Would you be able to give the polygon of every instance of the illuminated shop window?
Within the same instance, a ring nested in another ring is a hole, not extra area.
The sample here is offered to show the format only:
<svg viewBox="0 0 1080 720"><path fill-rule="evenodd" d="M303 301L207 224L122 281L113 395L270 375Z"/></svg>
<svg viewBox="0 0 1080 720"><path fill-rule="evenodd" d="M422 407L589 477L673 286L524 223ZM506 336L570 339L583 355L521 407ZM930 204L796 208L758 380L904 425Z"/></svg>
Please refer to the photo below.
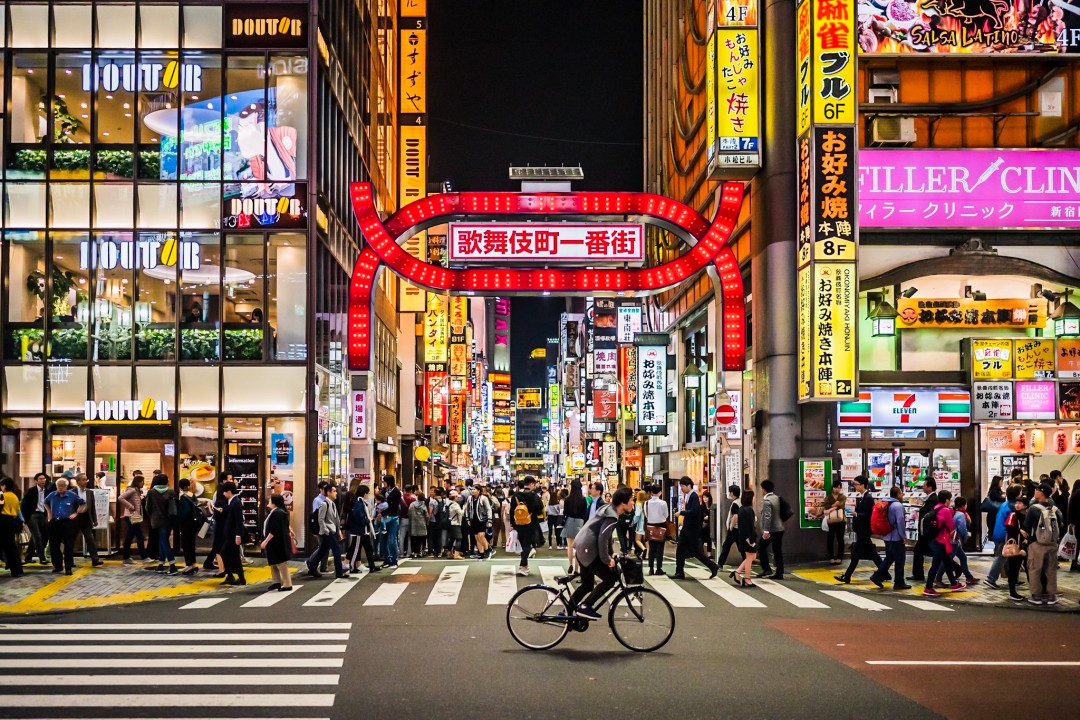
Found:
<svg viewBox="0 0 1080 720"><path fill-rule="evenodd" d="M96 6L97 20L97 38L96 47L105 48L131 48L136 46L135 27L135 4L108 4L100 3Z"/></svg>

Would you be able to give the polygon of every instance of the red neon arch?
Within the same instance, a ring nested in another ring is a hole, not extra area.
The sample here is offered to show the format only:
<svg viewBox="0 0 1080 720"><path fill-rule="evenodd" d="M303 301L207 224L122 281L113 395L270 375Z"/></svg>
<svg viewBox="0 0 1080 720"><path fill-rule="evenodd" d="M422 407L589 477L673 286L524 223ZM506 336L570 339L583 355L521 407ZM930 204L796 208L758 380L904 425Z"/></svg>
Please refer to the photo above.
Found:
<svg viewBox="0 0 1080 720"><path fill-rule="evenodd" d="M724 183L716 216L711 224L682 202L647 193L451 193L434 195L406 206L383 222L378 216L370 183L353 183L351 189L354 212L367 243L355 266L350 289L349 362L353 370L369 369L370 360L371 293L380 260L413 283L436 290L489 293L536 292L598 292L653 291L676 285L712 263L718 272L723 302L723 369L743 369L745 346L745 313L741 275L734 253L727 245L744 198L741 183ZM440 268L412 257L398 245L398 239L417 226L452 215L530 215L589 214L642 215L678 227L697 241L686 255L658 266L634 269L555 269L503 268L463 269Z"/></svg>

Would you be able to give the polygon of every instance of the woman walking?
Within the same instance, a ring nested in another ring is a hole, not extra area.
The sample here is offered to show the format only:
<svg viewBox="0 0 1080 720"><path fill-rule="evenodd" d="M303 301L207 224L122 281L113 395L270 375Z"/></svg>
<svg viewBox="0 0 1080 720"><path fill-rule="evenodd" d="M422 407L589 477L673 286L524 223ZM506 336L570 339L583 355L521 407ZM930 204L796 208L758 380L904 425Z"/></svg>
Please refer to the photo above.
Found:
<svg viewBox="0 0 1080 720"><path fill-rule="evenodd" d="M711 559L713 556L714 547L712 521L715 509L711 492L708 488L704 488L700 496L701 512L701 535L704 553L706 557Z"/></svg>
<svg viewBox="0 0 1080 720"><path fill-rule="evenodd" d="M586 503L581 484L577 478L571 482L568 494L564 502L563 509L564 522L561 536L566 542L568 561L568 572L575 573L576 560L574 550L574 539L583 526L588 514L588 507Z"/></svg>
<svg viewBox="0 0 1080 720"><path fill-rule="evenodd" d="M275 494L270 497L271 510L264 523L264 539L260 545L265 553L266 561L270 568L273 582L268 586L267 591L289 592L292 588L291 575L288 563L292 556L292 549L295 538L290 526L288 510L286 510L284 496Z"/></svg>
<svg viewBox="0 0 1080 720"><path fill-rule="evenodd" d="M649 497L645 490L639 489L636 494L633 518L634 546L635 555L640 559L647 553L646 539L645 505Z"/></svg>
<svg viewBox="0 0 1080 720"><path fill-rule="evenodd" d="M834 483L830 493L825 499L823 521L827 526L827 549L830 565L842 565L844 552L844 535L846 528L846 496L843 492L839 483Z"/></svg>
<svg viewBox="0 0 1080 720"><path fill-rule="evenodd" d="M561 503L562 491L551 489L548 500L547 510L548 524L548 545L549 549L554 549L562 546L562 542L560 534L563 524L562 504Z"/></svg>
<svg viewBox="0 0 1080 720"><path fill-rule="evenodd" d="M423 557L424 551L424 545L427 539L428 532L427 517L428 512L426 496L419 491L408 509L409 523L409 532L412 557L417 558Z"/></svg>
<svg viewBox="0 0 1080 720"><path fill-rule="evenodd" d="M171 542L171 532L178 513L176 493L168 485L168 477L162 473L152 478L152 485L146 499L146 511L149 516L151 529L156 539L158 564L154 569L160 573L166 572L170 575L178 574ZM167 561L169 565L167 572L165 566Z"/></svg>
<svg viewBox="0 0 1080 720"><path fill-rule="evenodd" d="M1001 512L1007 512L1004 522L1006 537L1004 547L1009 549L1004 551L1007 565L1006 569L1009 588L1009 599L1015 602L1022 602L1025 598L1016 591L1021 568L1024 562L1029 539L1027 533L1023 528L1025 515L1028 509L1028 499L1021 495L1013 502L1013 510L1009 511L1006 507L1001 508Z"/></svg>
<svg viewBox="0 0 1080 720"><path fill-rule="evenodd" d="M451 498L447 506L447 510L449 514L450 527L448 533L447 547L446 550L448 559L461 559L462 557L460 544L463 538L462 526L463 514L462 508L458 501L458 493L455 491L451 491Z"/></svg>
<svg viewBox="0 0 1080 720"><path fill-rule="evenodd" d="M754 492L750 490L743 490L740 499L740 508L737 515L738 537L738 549L744 555L741 563L731 576L741 587L755 587L755 584L750 581L752 565L757 556L758 535L756 529L757 518L753 506Z"/></svg>
<svg viewBox="0 0 1080 720"><path fill-rule="evenodd" d="M22 529L23 524L20 507L20 499L16 493L14 481L8 477L3 477L0 481L0 553L5 559L12 578L21 577L24 573L22 565L22 558L17 538Z"/></svg>
<svg viewBox="0 0 1080 720"><path fill-rule="evenodd" d="M131 543L133 539L137 541L137 547L142 560L146 562L147 558L142 529L143 513L143 494L144 478L140 475L133 477L129 487L118 498L121 511L121 524L127 526L121 548L123 563L127 565L134 564L130 557Z"/></svg>
<svg viewBox="0 0 1080 720"><path fill-rule="evenodd" d="M186 575L191 575L197 572L196 541L198 531L205 520L193 490L191 480L183 477L179 482L180 496L178 501L177 516L181 539L181 546L185 564L181 574Z"/></svg>

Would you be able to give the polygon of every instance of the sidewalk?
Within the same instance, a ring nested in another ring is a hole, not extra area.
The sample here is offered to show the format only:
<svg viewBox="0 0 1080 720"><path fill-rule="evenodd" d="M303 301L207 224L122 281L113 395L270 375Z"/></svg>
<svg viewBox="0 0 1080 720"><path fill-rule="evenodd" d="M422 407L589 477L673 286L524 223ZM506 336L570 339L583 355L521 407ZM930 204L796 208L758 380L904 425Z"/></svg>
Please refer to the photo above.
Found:
<svg viewBox="0 0 1080 720"><path fill-rule="evenodd" d="M25 566L26 574L20 578L11 578L6 572L0 573L0 613L35 613L144 602L152 600L199 595L214 592L230 592L235 589L221 585L222 580L212 578L212 572L201 570L194 576L170 575L147 570L157 565L138 562L134 565L125 565L119 560L105 560L103 567L91 568L89 559L78 559L72 576L51 573L51 567L32 564ZM261 559L256 559L254 564L244 568L248 584L268 581L270 570Z"/></svg>
<svg viewBox="0 0 1080 720"><path fill-rule="evenodd" d="M969 588L956 592L939 588L942 594L941 601L1047 611L1080 612L1080 573L1067 573L1068 563L1061 563L1057 574L1058 594L1060 601L1057 606L1034 606L1026 602L1017 602L1008 600L1008 582L1004 574L998 579L999 590L988 587L982 581L988 574L992 557L979 555L968 555L969 568L979 582ZM885 593L915 597L922 597L923 583L916 584L909 580L914 587L910 590L896 592L891 589L891 583L885 583L885 590L881 590L869 581L874 565L868 561L861 562L848 586L835 580L834 576L844 572L850 559L850 555L845 555L844 564L834 566L818 564L797 567L790 573L800 578L837 589L843 589L870 594ZM1018 592L1026 598L1029 594L1026 582L1026 574L1021 572ZM911 553L907 554L905 572L911 574ZM929 557L924 564L924 570L929 570Z"/></svg>

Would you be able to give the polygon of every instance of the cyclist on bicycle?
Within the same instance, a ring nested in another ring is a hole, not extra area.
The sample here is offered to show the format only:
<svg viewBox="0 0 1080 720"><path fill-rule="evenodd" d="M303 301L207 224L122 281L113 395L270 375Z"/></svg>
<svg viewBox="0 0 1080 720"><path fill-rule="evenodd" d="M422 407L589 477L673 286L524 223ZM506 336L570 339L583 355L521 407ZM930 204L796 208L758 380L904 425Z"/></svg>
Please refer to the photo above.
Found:
<svg viewBox="0 0 1080 720"><path fill-rule="evenodd" d="M612 545L612 535L617 526L620 516L633 511L634 505L633 491L628 488L620 488L613 494L611 502L600 508L596 515L587 522L575 538L573 548L580 571L580 583L569 600L576 616L588 620L598 620L602 617L591 605L602 596L617 582L616 563Z"/></svg>

